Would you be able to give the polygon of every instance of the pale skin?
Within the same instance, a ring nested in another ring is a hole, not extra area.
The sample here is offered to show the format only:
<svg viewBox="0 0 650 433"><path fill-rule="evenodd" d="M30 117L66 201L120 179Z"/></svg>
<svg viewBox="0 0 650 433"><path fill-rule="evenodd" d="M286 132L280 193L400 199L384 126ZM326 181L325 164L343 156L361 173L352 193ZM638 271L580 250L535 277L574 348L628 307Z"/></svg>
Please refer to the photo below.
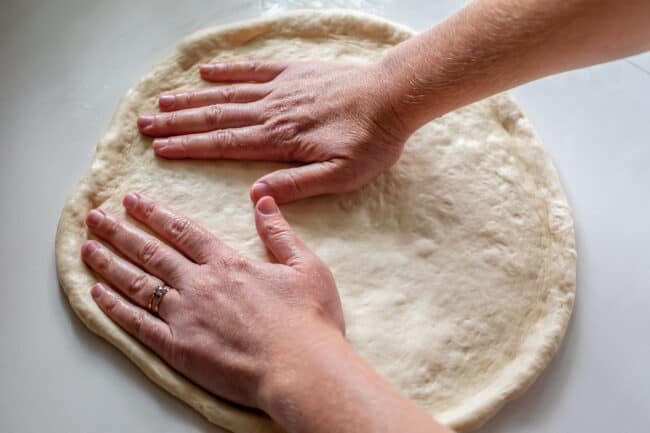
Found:
<svg viewBox="0 0 650 433"><path fill-rule="evenodd" d="M151 229L157 238L100 209L90 211L86 224L99 241L87 241L81 250L84 261L108 282L94 285L90 293L108 316L189 379L218 396L265 411L289 433L354 432L450 432L379 376L345 340L345 324L335 282L329 269L293 233L276 205L322 194L350 191L361 187L398 160L406 140L422 124L449 111L495 93L550 74L618 58L650 49L650 1L527 0L478 0L429 31L391 49L378 63L250 61L202 66L200 72L204 80L231 83L227 86L160 96L160 113L142 115L137 121L141 132L153 138L154 153L163 158L240 159L292 161L299 165L267 174L250 187L258 233L277 264L245 259L198 224L141 194L131 193L123 199L128 214ZM170 287L156 316L145 310L153 289L162 283Z"/></svg>

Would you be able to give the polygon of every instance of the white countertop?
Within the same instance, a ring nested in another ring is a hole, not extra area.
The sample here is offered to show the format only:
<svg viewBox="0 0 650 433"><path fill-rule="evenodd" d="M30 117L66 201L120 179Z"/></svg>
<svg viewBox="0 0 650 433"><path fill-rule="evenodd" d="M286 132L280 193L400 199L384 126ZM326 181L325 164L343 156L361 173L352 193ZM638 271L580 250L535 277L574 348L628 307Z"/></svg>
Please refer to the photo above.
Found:
<svg viewBox="0 0 650 433"><path fill-rule="evenodd" d="M73 314L58 286L54 261L54 237L61 206L93 159L94 147L108 123L119 97L184 35L208 26L277 12L293 5L304 6L325 4L348 5L424 30L461 6L463 1L398 0L310 1L155 1L3 0L0 15L0 272L0 432L220 432L183 403L152 384L119 352L90 333ZM514 93L546 143L557 166L575 214L578 248L578 293L575 312L561 351L536 384L481 429L482 433L590 432L649 431L650 415L650 53L635 58L552 77L516 89Z"/></svg>

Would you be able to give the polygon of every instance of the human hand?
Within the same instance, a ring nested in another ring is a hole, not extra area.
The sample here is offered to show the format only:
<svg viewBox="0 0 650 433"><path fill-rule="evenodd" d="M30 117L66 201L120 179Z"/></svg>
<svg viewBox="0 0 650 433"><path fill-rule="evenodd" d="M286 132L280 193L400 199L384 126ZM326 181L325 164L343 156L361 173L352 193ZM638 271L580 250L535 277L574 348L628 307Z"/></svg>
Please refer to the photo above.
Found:
<svg viewBox="0 0 650 433"><path fill-rule="evenodd" d="M123 329L156 353L171 366L207 390L222 397L247 406L264 408L262 397L266 384L279 382L276 376L287 369L287 365L325 341L343 340L344 321L337 289L330 271L293 233L271 197L260 198L255 209L255 219L259 236L279 263L275 264L245 259L201 226L140 194L128 194L123 203L128 213L160 236L165 242L100 209L90 211L86 220L88 227L101 241L86 241L81 250L83 260L108 283L93 285L91 292L98 306ZM154 288L166 284L170 288L160 301L158 317L147 311ZM120 257L104 244L108 244L125 258Z"/></svg>
<svg viewBox="0 0 650 433"><path fill-rule="evenodd" d="M346 192L361 187L397 161L410 132L396 111L386 86L382 67L373 63L303 61L295 62L246 61L241 62L203 65L200 69L202 78L209 81L237 83L196 91L180 92L162 95L159 102L162 113L139 116L138 127L142 133L154 137L153 147L156 154L167 159L235 159L301 162L305 165L275 171L256 181L250 193L254 202L266 195L272 195L279 204L319 194Z"/></svg>

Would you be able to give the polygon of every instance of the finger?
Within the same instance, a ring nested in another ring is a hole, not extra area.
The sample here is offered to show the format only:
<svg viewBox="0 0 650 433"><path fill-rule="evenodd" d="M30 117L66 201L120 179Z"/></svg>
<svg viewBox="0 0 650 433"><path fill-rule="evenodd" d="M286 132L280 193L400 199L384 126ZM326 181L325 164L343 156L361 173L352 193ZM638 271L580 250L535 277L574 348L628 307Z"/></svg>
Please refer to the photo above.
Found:
<svg viewBox="0 0 650 433"><path fill-rule="evenodd" d="M262 99L270 93L269 89L261 85L239 84L241 85L229 85L211 88L203 90L172 93L161 95L159 99L159 106L162 111L168 111L200 107L214 104L233 103L242 103L253 102Z"/></svg>
<svg viewBox="0 0 650 433"><path fill-rule="evenodd" d="M82 247L82 257L85 263L100 275L110 284L117 289L132 302L143 308L147 307L154 289L159 286L164 284L161 280L150 275L117 255L97 241L86 241ZM165 302L160 302L159 314L162 318L166 318L171 306L178 300L178 292L170 289L165 296Z"/></svg>
<svg viewBox="0 0 650 433"><path fill-rule="evenodd" d="M167 358L173 337L169 327L166 323L152 315L145 310L130 303L120 296L114 291L105 285L98 283L93 286L91 290L92 297L103 312L123 329L163 358Z"/></svg>
<svg viewBox="0 0 650 433"><path fill-rule="evenodd" d="M309 259L313 258L313 254L302 242L291 229L287 222L282 215L273 198L269 196L265 196L258 201L256 205L255 220L258 233L265 245L279 262L291 266L299 266L306 263Z"/></svg>
<svg viewBox="0 0 650 433"><path fill-rule="evenodd" d="M200 66L200 75L204 80L220 82L267 82L272 80L278 75L285 70L287 66L287 62L271 61L238 61L240 62L218 63L205 64Z"/></svg>
<svg viewBox="0 0 650 433"><path fill-rule="evenodd" d="M190 262L182 254L155 238L125 222L120 220L100 209L90 211L86 219L86 223L92 232L100 238L106 241L134 263L177 289L181 276L186 272Z"/></svg>
<svg viewBox="0 0 650 433"><path fill-rule="evenodd" d="M155 139L152 144L155 153L159 156L170 159L226 159L279 161L288 159L285 151L279 146L269 145L268 136L264 134L265 128L257 125L242 128L218 130L210 132Z"/></svg>
<svg viewBox="0 0 650 433"><path fill-rule="evenodd" d="M231 251L229 247L222 243L211 233L205 228L183 215L172 211L148 197L138 193L131 193L124 197L123 203L129 214L146 225L191 259L200 264L207 263L211 257Z"/></svg>
<svg viewBox="0 0 650 433"><path fill-rule="evenodd" d="M254 184L251 190L251 199L255 204L261 197L269 195L273 197L277 203L287 203L300 199L327 193L342 192L349 189L345 178L342 178L342 170L336 161L324 161L292 168L278 170L262 177Z"/></svg>
<svg viewBox="0 0 650 433"><path fill-rule="evenodd" d="M248 104L220 104L165 113L151 114L140 116L137 122L138 127L143 134L155 137L205 132L217 129L233 128L258 124L262 122L262 116L263 112L260 106L253 103Z"/></svg>

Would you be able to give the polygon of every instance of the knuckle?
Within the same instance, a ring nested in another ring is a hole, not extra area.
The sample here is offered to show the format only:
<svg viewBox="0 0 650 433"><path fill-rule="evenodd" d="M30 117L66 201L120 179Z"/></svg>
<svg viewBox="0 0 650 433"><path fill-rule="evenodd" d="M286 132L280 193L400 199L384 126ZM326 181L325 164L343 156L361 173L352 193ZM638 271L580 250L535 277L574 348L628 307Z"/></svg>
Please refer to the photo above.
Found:
<svg viewBox="0 0 650 433"><path fill-rule="evenodd" d="M219 125L222 121L223 117L223 110L221 106L215 105L211 105L205 109L203 113L204 117L205 123L211 126L215 126Z"/></svg>
<svg viewBox="0 0 650 433"><path fill-rule="evenodd" d="M251 60L246 65L248 69L252 72L259 72L263 70L266 63L258 60Z"/></svg>
<svg viewBox="0 0 650 433"><path fill-rule="evenodd" d="M229 129L224 130L219 130L214 132L212 136L212 143L218 148L229 148L235 146L236 140L235 133Z"/></svg>
<svg viewBox="0 0 650 433"><path fill-rule="evenodd" d="M291 120L287 115L280 115L264 123L265 134L268 142L272 143L276 151L286 160L300 160L298 152L301 145L301 135L302 129L298 122Z"/></svg>
<svg viewBox="0 0 650 433"><path fill-rule="evenodd" d="M190 230L190 221L186 218L177 216L172 218L167 228L167 232L170 237L177 240L184 240L187 236Z"/></svg>
<svg viewBox="0 0 650 433"><path fill-rule="evenodd" d="M120 228L120 224L119 220L109 217L104 219L104 221L105 221L103 230L105 235L109 237L114 237L118 232Z"/></svg>
<svg viewBox="0 0 650 433"><path fill-rule="evenodd" d="M285 113L289 111L293 108L293 104L291 104L288 98L284 97L279 97L268 103L270 111L277 113Z"/></svg>
<svg viewBox="0 0 650 433"><path fill-rule="evenodd" d="M149 278L144 274L140 274L135 277L128 288L131 294L137 294L142 292L146 289L149 282Z"/></svg>
<svg viewBox="0 0 650 433"><path fill-rule="evenodd" d="M157 205L153 202L149 202L144 205L142 209L142 214L145 219L149 219L155 210Z"/></svg>
<svg viewBox="0 0 650 433"><path fill-rule="evenodd" d="M290 122L282 126L278 131L280 138L284 141L291 141L299 135L302 130L296 122Z"/></svg>
<svg viewBox="0 0 650 433"><path fill-rule="evenodd" d="M103 308L109 316L113 313L118 303L117 299L115 299L112 295L106 297L106 300L103 305Z"/></svg>
<svg viewBox="0 0 650 433"><path fill-rule="evenodd" d="M231 270L237 270L244 271L248 269L249 265L248 261L239 256L235 254L228 254L230 255L225 255L218 260L220 267L224 269Z"/></svg>
<svg viewBox="0 0 650 433"><path fill-rule="evenodd" d="M176 279L181 278L182 273L181 273L176 264L172 263L171 259L167 253L158 253L153 256L150 262L150 267L159 270L163 270L169 274L171 279Z"/></svg>
<svg viewBox="0 0 650 433"><path fill-rule="evenodd" d="M158 254L160 247L160 242L154 239L147 239L144 243L139 252L139 258L142 263L147 264L151 264L154 260L154 259Z"/></svg>
<svg viewBox="0 0 650 433"><path fill-rule="evenodd" d="M183 105L187 106L191 106L196 96L197 96L195 92L187 92L182 94L182 96L181 100Z"/></svg>
<svg viewBox="0 0 650 433"><path fill-rule="evenodd" d="M287 142L293 140L300 132L300 128L297 122L292 120L287 116L279 116L271 122L269 126L270 131L272 139L277 143Z"/></svg>
<svg viewBox="0 0 650 433"><path fill-rule="evenodd" d="M225 86L219 90L221 90L221 100L226 103L230 103L234 101L235 99L235 88L234 90L232 86Z"/></svg>
<svg viewBox="0 0 650 433"><path fill-rule="evenodd" d="M265 230L270 236L275 237L281 237L290 236L291 232L288 226L282 221L275 218L265 222Z"/></svg>
<svg viewBox="0 0 650 433"><path fill-rule="evenodd" d="M95 262L95 266L98 271L102 273L106 273L112 268L114 260L112 256L107 254L103 251L97 251L94 258Z"/></svg>

